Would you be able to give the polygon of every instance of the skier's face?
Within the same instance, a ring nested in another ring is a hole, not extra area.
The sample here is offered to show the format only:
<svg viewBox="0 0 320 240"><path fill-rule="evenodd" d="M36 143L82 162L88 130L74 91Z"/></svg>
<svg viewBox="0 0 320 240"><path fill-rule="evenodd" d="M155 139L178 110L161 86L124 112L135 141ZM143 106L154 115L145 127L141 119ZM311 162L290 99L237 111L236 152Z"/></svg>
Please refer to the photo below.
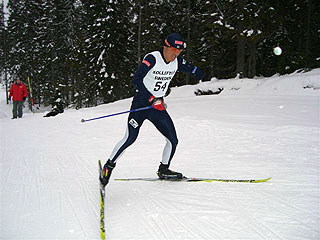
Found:
<svg viewBox="0 0 320 240"><path fill-rule="evenodd" d="M171 62L175 60L180 54L183 50L182 49L178 49L173 47L164 47L164 56L166 60L166 61Z"/></svg>

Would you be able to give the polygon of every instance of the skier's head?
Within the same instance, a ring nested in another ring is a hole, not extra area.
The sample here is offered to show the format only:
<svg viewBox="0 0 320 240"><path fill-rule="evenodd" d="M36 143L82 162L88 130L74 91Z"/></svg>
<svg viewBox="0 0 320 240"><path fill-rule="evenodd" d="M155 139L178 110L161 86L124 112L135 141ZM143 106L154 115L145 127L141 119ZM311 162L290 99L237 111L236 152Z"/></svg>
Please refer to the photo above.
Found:
<svg viewBox="0 0 320 240"><path fill-rule="evenodd" d="M17 78L16 81L17 84L20 84L21 82L20 78Z"/></svg>
<svg viewBox="0 0 320 240"><path fill-rule="evenodd" d="M168 35L164 42L164 55L167 61L171 62L174 61L176 57L178 57L181 52L186 48L186 44L183 40L181 36L177 33L172 33Z"/></svg>
<svg viewBox="0 0 320 240"><path fill-rule="evenodd" d="M183 40L181 36L177 33L170 33L165 40L165 46L167 47L171 47L175 48L179 50L182 50L186 48L186 44Z"/></svg>

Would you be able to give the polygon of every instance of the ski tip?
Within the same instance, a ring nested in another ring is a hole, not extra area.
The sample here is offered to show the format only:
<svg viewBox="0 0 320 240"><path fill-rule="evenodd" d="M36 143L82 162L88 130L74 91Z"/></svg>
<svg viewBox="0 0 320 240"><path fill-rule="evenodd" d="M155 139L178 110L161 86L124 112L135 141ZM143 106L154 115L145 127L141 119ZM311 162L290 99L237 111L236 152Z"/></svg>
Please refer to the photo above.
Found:
<svg viewBox="0 0 320 240"><path fill-rule="evenodd" d="M85 119L81 119L81 123L84 123L85 121Z"/></svg>
<svg viewBox="0 0 320 240"><path fill-rule="evenodd" d="M263 179L261 179L267 181L271 179L271 177Z"/></svg>
<svg viewBox="0 0 320 240"><path fill-rule="evenodd" d="M102 164L101 160L98 160L98 163L101 170L102 168Z"/></svg>
<svg viewBox="0 0 320 240"><path fill-rule="evenodd" d="M261 179L254 180L251 182L255 183L259 183L268 181L272 178L270 176L269 178Z"/></svg>

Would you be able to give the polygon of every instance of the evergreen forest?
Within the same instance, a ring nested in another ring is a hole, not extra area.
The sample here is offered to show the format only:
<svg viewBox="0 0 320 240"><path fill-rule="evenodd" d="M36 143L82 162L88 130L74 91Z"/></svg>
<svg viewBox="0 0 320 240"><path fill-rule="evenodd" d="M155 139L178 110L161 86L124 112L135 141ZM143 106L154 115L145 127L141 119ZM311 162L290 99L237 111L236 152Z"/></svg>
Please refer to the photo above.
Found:
<svg viewBox="0 0 320 240"><path fill-rule="evenodd" d="M37 106L49 106L62 97L65 108L70 107L78 108L89 107L130 97L135 94L131 81L139 63L148 52L156 50L163 46L165 37L172 32L178 32L187 42L187 49L181 54L185 59L202 69L206 73L204 81L212 79L268 77L277 74L286 74L298 71L307 71L320 66L320 1L315 0L187 0L31 0L8 0L6 8L1 3L0 54L0 63L1 82L8 87L18 76L28 87L31 86L34 101ZM183 73L178 73L171 83L171 87L198 83L196 79ZM273 53L273 48L281 46L282 54L278 56ZM31 79L29 84L27 78Z"/></svg>

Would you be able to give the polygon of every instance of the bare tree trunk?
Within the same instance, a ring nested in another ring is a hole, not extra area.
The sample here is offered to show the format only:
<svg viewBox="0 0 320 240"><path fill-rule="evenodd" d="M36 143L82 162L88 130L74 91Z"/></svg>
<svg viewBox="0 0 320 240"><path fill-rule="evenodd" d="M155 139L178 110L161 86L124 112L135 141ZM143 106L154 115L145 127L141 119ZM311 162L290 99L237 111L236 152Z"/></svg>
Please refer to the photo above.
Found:
<svg viewBox="0 0 320 240"><path fill-rule="evenodd" d="M141 31L142 25L141 27L142 23L142 13L141 0L139 2L139 17L138 32L138 50L137 55L138 65L141 61Z"/></svg>
<svg viewBox="0 0 320 240"><path fill-rule="evenodd" d="M6 61L7 54L6 37L6 31L5 18L4 5L4 1L2 1L1 8L1 15L2 17L1 22L3 30L3 51L4 49L3 55L4 73L4 77L6 93L6 104L9 104L8 95L8 90L9 92L8 86L7 69L7 65Z"/></svg>
<svg viewBox="0 0 320 240"><path fill-rule="evenodd" d="M250 54L248 60L248 76L249 78L253 78L256 74L256 42L257 41L253 40L248 43L249 52Z"/></svg>
<svg viewBox="0 0 320 240"><path fill-rule="evenodd" d="M311 1L309 0L308 3L307 10L308 8L307 17L306 37L305 46L305 67L309 66L310 64L311 57L310 46L310 28L311 22L312 6L313 8Z"/></svg>
<svg viewBox="0 0 320 240"><path fill-rule="evenodd" d="M243 35L243 29L244 31L243 22L240 20L239 20L237 28L237 51L236 70L236 74L239 74L241 78L243 75L244 77L245 71L245 47L246 41L244 36ZM240 12L241 13L244 8L246 0L239 0L237 4Z"/></svg>
<svg viewBox="0 0 320 240"><path fill-rule="evenodd" d="M242 36L238 36L237 41L237 52L236 69L236 74L239 74L240 77L243 77L245 73L245 38Z"/></svg>
<svg viewBox="0 0 320 240"><path fill-rule="evenodd" d="M190 42L190 14L191 6L191 2L192 1L188 0L188 13L187 18L188 24L187 41L188 45ZM191 48L187 47L187 52L186 54L187 60L190 60L190 49ZM190 84L190 75L188 74L186 74L186 85Z"/></svg>

